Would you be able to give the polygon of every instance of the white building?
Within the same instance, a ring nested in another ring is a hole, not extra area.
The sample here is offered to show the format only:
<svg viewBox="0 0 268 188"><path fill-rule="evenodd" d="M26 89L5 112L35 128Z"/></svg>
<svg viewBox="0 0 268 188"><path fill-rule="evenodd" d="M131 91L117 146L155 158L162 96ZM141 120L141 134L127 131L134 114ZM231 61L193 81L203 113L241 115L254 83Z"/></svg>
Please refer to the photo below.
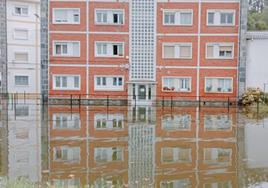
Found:
<svg viewBox="0 0 268 188"><path fill-rule="evenodd" d="M247 88L250 87L254 87L254 88L258 87L268 92L268 32L248 32L247 37L247 55L246 80L246 84Z"/></svg>
<svg viewBox="0 0 268 188"><path fill-rule="evenodd" d="M8 69L8 92L11 93L17 92L20 93L26 92L27 93L40 93L40 21L39 17L40 13L40 0L7 0L7 43L7 53Z"/></svg>

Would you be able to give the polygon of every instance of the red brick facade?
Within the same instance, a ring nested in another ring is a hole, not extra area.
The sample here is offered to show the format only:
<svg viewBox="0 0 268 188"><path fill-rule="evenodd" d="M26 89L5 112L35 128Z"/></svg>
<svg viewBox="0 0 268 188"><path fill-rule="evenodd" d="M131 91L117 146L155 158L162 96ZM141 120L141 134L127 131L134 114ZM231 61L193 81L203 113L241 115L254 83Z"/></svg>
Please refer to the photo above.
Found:
<svg viewBox="0 0 268 188"><path fill-rule="evenodd" d="M155 70L156 77L155 82L156 86L154 95L159 96L171 96L178 97L182 96L196 98L197 96L214 98L215 97L226 97L237 98L237 84L238 80L237 76L239 40L238 36L239 30L239 0L237 3L231 2L213 3L181 2L158 2L156 10L156 46L155 57L156 55ZM129 2L114 2L107 0L101 2L99 1L82 2L62 1L50 1L50 12L49 39L50 37L49 73L50 95L63 94L102 95L115 95L126 96L131 92L129 88L131 62L129 50L133 41L130 41L131 29ZM191 58L187 59L168 58L163 58L163 43L191 43ZM188 10L192 11L192 24L188 26L172 25L164 25L164 11L173 11L175 10ZM207 43L229 43L233 44L232 58L223 59L218 58L210 59L206 58ZM191 88L186 92L173 92L163 90L163 77L187 77L191 78ZM78 57L59 56L55 57L54 41L78 41L80 45L80 53ZM234 11L233 20L233 25L225 26L212 26L207 24L208 10L219 11ZM54 8L70 9L75 8L79 9L80 21L78 24L74 24L54 23ZM100 42L123 43L123 54L116 57L96 57L96 42ZM53 89L53 75L80 75L80 86L78 90L66 89ZM119 10L123 12L123 24L96 24L96 9L101 10ZM230 92L206 92L205 78L211 78L209 77L222 78L229 77L232 81L232 89L228 90ZM122 76L123 80L123 86L118 90L105 89L99 90L95 89L96 82L95 77L98 76Z"/></svg>

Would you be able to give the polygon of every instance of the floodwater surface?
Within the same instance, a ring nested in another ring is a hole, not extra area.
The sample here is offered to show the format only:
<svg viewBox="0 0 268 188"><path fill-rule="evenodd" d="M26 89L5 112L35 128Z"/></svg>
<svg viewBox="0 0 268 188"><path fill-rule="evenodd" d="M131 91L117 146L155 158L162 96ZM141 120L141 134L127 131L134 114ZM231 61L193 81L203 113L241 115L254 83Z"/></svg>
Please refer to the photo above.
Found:
<svg viewBox="0 0 268 188"><path fill-rule="evenodd" d="M23 177L35 183L43 182L52 186L73 188L78 187L115 188L127 187L140 188L149 188L153 187L161 188L268 188L268 119L248 119L238 108L184 107L172 107L159 108L147 106L126 107L122 106L113 107L87 106L59 106L53 105L45 106L39 105L39 101L19 101L15 104L2 100L0 110L0 183L2 178L17 179Z"/></svg>

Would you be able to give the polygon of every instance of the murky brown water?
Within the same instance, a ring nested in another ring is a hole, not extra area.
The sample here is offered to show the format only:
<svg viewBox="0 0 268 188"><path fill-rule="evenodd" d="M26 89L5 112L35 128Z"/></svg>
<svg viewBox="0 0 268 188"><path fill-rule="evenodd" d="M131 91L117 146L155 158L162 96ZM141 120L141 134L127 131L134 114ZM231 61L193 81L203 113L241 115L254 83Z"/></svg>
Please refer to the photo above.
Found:
<svg viewBox="0 0 268 188"><path fill-rule="evenodd" d="M120 187L134 187L189 188L264 188L268 187L268 121L263 119L257 121L248 119L237 109L218 108L174 107L157 108L151 107L108 107L76 106L40 106L34 101L21 101L13 106L5 101L1 101L0 115L1 119L0 127L1 131L0 158L0 177L8 177L12 179L24 177L34 182L48 182L52 185L67 187L80 187L84 186L101 188Z"/></svg>

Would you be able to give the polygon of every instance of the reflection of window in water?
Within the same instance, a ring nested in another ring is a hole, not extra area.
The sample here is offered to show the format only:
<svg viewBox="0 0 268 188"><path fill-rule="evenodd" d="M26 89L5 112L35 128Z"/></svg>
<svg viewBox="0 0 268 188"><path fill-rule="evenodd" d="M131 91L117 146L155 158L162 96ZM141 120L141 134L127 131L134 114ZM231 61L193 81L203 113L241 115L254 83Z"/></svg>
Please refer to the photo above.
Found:
<svg viewBox="0 0 268 188"><path fill-rule="evenodd" d="M53 179L52 181L54 186L57 187L65 187L72 188L76 188L80 187L80 179L78 178L73 178L71 179Z"/></svg>
<svg viewBox="0 0 268 188"><path fill-rule="evenodd" d="M29 162L29 154L31 154L27 151L18 151L20 152L16 152L15 155L15 162L21 164L28 164Z"/></svg>
<svg viewBox="0 0 268 188"><path fill-rule="evenodd" d="M190 130L191 124L191 115L186 114L184 115L178 115L180 114L175 115L169 114L167 114L162 117L162 128L165 130Z"/></svg>
<svg viewBox="0 0 268 188"><path fill-rule="evenodd" d="M182 179L167 181L162 181L161 184L161 188L190 188L191 186L191 182L189 178L184 178L186 179Z"/></svg>
<svg viewBox="0 0 268 188"><path fill-rule="evenodd" d="M94 183L94 188L100 188L117 187L115 188L119 187L123 187L123 182L122 177L114 177L104 178L100 177L99 179L98 177Z"/></svg>
<svg viewBox="0 0 268 188"><path fill-rule="evenodd" d="M222 182L217 182L209 183L205 183L204 188L232 188L232 184L231 181L226 181Z"/></svg>
<svg viewBox="0 0 268 188"><path fill-rule="evenodd" d="M211 164L229 164L231 160L232 149L227 148L205 148L204 151L204 163Z"/></svg>
<svg viewBox="0 0 268 188"><path fill-rule="evenodd" d="M150 122L148 123L152 122L153 119L152 108L148 107L147 108L145 107L136 107L138 108L133 107L132 110L132 122Z"/></svg>
<svg viewBox="0 0 268 188"><path fill-rule="evenodd" d="M27 128L17 128L15 134L16 139L18 139L25 140L29 138L29 132Z"/></svg>
<svg viewBox="0 0 268 188"><path fill-rule="evenodd" d="M94 128L99 129L122 129L124 125L124 115L122 114L104 114L96 113L94 116Z"/></svg>
<svg viewBox="0 0 268 188"><path fill-rule="evenodd" d="M29 116L29 106L16 106L15 112L15 116L20 117L25 117Z"/></svg>
<svg viewBox="0 0 268 188"><path fill-rule="evenodd" d="M94 149L94 157L95 161L100 162L104 162L119 161L123 161L123 148L121 147L99 147Z"/></svg>
<svg viewBox="0 0 268 188"><path fill-rule="evenodd" d="M79 162L80 160L80 147L76 147L62 146L58 146L60 147L55 147L53 148L54 154L54 161L67 162Z"/></svg>
<svg viewBox="0 0 268 188"><path fill-rule="evenodd" d="M191 156L192 149L190 148L171 147L170 147L164 147L166 148L162 148L161 152L162 162L165 163L185 163L190 162L192 161Z"/></svg>
<svg viewBox="0 0 268 188"><path fill-rule="evenodd" d="M64 114L58 113L60 114L53 114L53 129L80 129L81 120L80 119L80 114Z"/></svg>
<svg viewBox="0 0 268 188"><path fill-rule="evenodd" d="M224 130L230 130L232 126L232 119L228 116L230 115L224 114L221 114L217 115L204 115L204 124L205 130L209 131Z"/></svg>

